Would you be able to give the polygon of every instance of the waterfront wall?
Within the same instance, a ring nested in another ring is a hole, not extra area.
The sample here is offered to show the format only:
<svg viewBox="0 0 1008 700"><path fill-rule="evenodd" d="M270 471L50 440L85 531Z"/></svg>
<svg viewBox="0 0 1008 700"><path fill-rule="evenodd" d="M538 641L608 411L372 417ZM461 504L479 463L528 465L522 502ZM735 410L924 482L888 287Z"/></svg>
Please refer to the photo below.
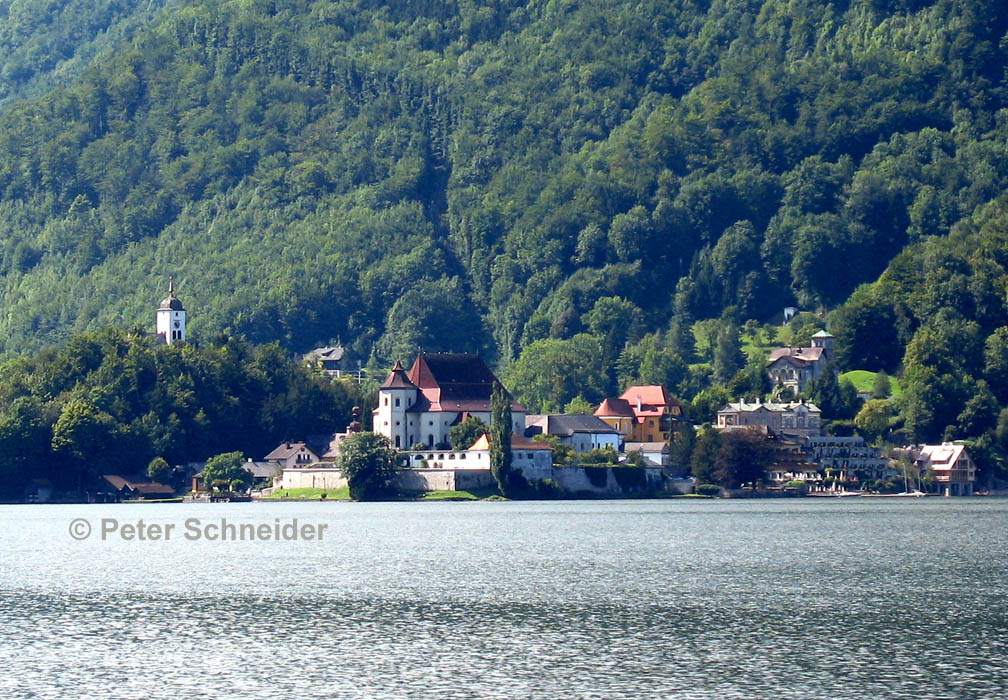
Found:
<svg viewBox="0 0 1008 700"><path fill-rule="evenodd" d="M586 468L580 467L554 467L550 478L571 494L584 492L593 494L612 496L629 495L652 489L658 491L666 488L670 482L664 479L661 467L644 467L644 480L625 491L616 476L616 471L626 474L631 473L627 467ZM673 486L676 490L684 493L685 485L681 488ZM693 485L686 482L690 491Z"/></svg>
<svg viewBox="0 0 1008 700"><path fill-rule="evenodd" d="M336 490L347 486L347 481L340 471L331 467L325 468L305 468L285 469L278 489L319 488Z"/></svg>
<svg viewBox="0 0 1008 700"><path fill-rule="evenodd" d="M490 469L452 469L422 468L396 470L393 484L395 488L406 491L466 490L494 487L496 483ZM596 495L611 496L624 495L624 489L614 474L614 470L627 470L625 467L601 467L593 468L571 467L552 467L535 476L550 478L570 494L589 493ZM347 486L346 480L337 468L327 467L285 469L277 489L321 488L333 490ZM661 490L670 487L683 493L689 482L680 483L663 480L661 468L647 467L644 471L644 481L634 485L630 492L641 492L647 489Z"/></svg>
<svg viewBox="0 0 1008 700"><path fill-rule="evenodd" d="M478 489L495 486L496 482L489 470L419 469L405 469L397 471L393 483L396 488L409 491L460 490Z"/></svg>
<svg viewBox="0 0 1008 700"><path fill-rule="evenodd" d="M402 469L396 471L392 484L397 488L409 491L455 490L465 490L492 486L496 483L489 470L421 469ZM327 489L337 489L347 486L347 481L338 469L331 467L303 468L285 469L278 489L320 488Z"/></svg>
<svg viewBox="0 0 1008 700"><path fill-rule="evenodd" d="M562 468L554 468L552 479L565 490L570 493L588 492L600 495L620 495L621 489L613 476L611 468L599 469L595 474L596 481L590 476L587 469L579 467L564 467ZM604 481L598 478L598 473L604 473Z"/></svg>

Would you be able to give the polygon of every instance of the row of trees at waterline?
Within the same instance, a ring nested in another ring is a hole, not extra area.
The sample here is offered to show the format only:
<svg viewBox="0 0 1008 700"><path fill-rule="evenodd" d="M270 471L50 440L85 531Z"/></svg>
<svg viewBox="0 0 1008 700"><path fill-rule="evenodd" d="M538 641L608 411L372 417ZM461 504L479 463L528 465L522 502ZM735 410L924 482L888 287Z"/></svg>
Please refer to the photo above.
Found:
<svg viewBox="0 0 1008 700"><path fill-rule="evenodd" d="M62 347L30 356L9 359L0 363L0 486L3 497L19 499L26 484L35 479L49 480L60 490L76 491L102 473L142 474L156 456L173 465L205 460L209 455L235 451L254 456L265 455L279 440L305 434L332 432L334 424L345 424L353 406L373 406L371 389L353 382L332 381L296 363L276 345L256 346L228 337L206 345L162 345L150 334L109 329L99 333L79 335Z"/></svg>

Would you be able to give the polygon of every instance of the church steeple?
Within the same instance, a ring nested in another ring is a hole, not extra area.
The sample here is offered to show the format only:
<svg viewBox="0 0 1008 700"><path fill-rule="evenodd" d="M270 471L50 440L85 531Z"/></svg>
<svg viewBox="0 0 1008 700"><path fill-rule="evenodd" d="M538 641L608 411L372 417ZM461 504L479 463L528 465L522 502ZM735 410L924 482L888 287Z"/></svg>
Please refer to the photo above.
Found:
<svg viewBox="0 0 1008 700"><path fill-rule="evenodd" d="M180 300L175 297L174 282L170 276L169 283L168 296L161 301L156 314L156 331L168 345L186 340L186 319L184 306Z"/></svg>

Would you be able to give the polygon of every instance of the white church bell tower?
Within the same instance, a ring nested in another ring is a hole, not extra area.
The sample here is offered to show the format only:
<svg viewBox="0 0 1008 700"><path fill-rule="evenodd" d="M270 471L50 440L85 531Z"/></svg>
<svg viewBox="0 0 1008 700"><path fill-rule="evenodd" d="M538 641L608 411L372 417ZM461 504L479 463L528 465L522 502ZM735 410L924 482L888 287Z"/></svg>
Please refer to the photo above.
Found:
<svg viewBox="0 0 1008 700"><path fill-rule="evenodd" d="M164 340L169 345L186 340L186 325L185 310L180 300L175 297L173 281L170 277L168 296L160 302L156 315L156 331Z"/></svg>

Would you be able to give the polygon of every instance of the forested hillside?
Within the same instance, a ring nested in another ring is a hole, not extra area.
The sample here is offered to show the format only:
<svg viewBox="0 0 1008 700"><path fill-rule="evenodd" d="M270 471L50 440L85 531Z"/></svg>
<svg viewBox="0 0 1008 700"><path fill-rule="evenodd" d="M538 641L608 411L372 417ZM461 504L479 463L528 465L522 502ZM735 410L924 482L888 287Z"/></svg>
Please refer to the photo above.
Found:
<svg viewBox="0 0 1008 700"><path fill-rule="evenodd" d="M99 333L78 335L57 351L45 351L34 357L0 362L0 499L21 498L24 486L33 479L49 479L59 490L76 491L106 473L142 474L151 460L159 456L174 465L203 460L216 453L237 450L251 457L261 458L280 441L315 434L332 434L334 424L347 425L354 404L369 412L373 393L352 382L325 382L316 373L295 364L275 345L255 347L233 339L214 339L198 349L188 344L169 346L157 343L149 334L110 329Z"/></svg>
<svg viewBox="0 0 1008 700"><path fill-rule="evenodd" d="M37 1L0 0L0 106L14 99L40 96L57 85L70 85L82 74L91 61L117 49L150 21L162 7L173 5L173 1L157 0L56 0Z"/></svg>
<svg viewBox="0 0 1008 700"><path fill-rule="evenodd" d="M0 345L8 353L32 350L105 325L149 324L167 275L175 275L197 342L223 330L297 351L339 339L356 359L381 365L415 350L480 350L523 386L535 408L555 407L579 395L593 401L629 379L663 381L691 397L716 383L727 388L742 363L731 337L743 322L773 320L785 304L836 313L845 367L900 372L906 360L960 380L963 388L942 415L917 422L919 437L938 437L957 421L978 380L1004 402L985 365L984 344L1006 342L1003 194L1008 190L1008 4L978 0L775 0L535 2L178 0L69 84L32 100L8 104L0 115ZM938 368L910 354L938 317L965 327L970 357L957 368ZM688 330L699 320L724 317L724 330L705 355Z"/></svg>

